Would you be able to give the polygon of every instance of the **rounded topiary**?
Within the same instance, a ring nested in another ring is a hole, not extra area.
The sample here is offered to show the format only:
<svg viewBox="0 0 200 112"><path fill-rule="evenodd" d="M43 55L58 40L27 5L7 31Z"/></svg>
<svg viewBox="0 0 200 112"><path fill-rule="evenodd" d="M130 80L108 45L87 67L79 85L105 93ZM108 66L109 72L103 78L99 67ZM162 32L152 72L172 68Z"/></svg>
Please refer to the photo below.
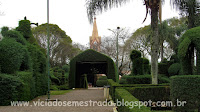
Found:
<svg viewBox="0 0 200 112"><path fill-rule="evenodd" d="M132 50L130 55L130 59L133 60L137 58L141 57L141 52L136 50Z"/></svg>
<svg viewBox="0 0 200 112"><path fill-rule="evenodd" d="M28 44L26 43L28 42L24 39L23 35L20 34L20 32L12 30L11 29L10 31L8 27L3 27L1 32L3 37L8 38L12 38L16 40L18 42L24 45Z"/></svg>
<svg viewBox="0 0 200 112"><path fill-rule="evenodd" d="M14 73L14 72L19 70L23 61L24 57L24 55L26 52L26 48L21 44L17 42L14 39L4 38L3 39L0 43L0 59L1 71L2 73L6 73L10 74Z"/></svg>
<svg viewBox="0 0 200 112"><path fill-rule="evenodd" d="M150 69L149 60L145 58L143 58L143 64L144 74L149 74L150 73Z"/></svg>
<svg viewBox="0 0 200 112"><path fill-rule="evenodd" d="M168 72L170 76L177 75L178 75L181 68L181 64L177 63L172 64L169 68L168 71Z"/></svg>
<svg viewBox="0 0 200 112"><path fill-rule="evenodd" d="M23 35L26 40L28 40L29 43L35 43L36 41L36 40L33 36L31 28L31 22L30 21L25 19L26 20L23 20L19 21L19 26L15 29L18 31Z"/></svg>

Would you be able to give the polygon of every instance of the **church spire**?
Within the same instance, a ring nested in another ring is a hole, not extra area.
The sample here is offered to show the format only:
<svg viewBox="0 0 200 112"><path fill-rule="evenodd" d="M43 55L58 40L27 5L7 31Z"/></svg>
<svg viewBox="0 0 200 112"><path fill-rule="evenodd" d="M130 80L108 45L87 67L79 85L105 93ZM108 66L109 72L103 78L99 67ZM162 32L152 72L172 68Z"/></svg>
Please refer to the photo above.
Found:
<svg viewBox="0 0 200 112"><path fill-rule="evenodd" d="M93 28L92 36L93 38L97 38L98 37L98 33L96 21L96 17L94 17Z"/></svg>
<svg viewBox="0 0 200 112"><path fill-rule="evenodd" d="M96 17L94 17L93 27L92 36L90 36L90 49L93 49L97 51L100 51L101 39L101 38L98 34L97 26L96 21Z"/></svg>

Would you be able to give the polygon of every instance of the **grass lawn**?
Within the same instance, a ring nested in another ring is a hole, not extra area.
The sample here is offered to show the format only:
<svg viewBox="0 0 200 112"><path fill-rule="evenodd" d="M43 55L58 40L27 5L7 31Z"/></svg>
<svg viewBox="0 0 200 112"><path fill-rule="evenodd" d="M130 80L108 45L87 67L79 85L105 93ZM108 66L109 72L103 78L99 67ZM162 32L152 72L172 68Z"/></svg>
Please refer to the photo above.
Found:
<svg viewBox="0 0 200 112"><path fill-rule="evenodd" d="M158 110L156 111L151 111L154 112L174 112L171 110L162 110L164 111L160 110L161 111Z"/></svg>
<svg viewBox="0 0 200 112"><path fill-rule="evenodd" d="M50 91L50 95L62 95L71 91L73 90L57 90L55 91Z"/></svg>

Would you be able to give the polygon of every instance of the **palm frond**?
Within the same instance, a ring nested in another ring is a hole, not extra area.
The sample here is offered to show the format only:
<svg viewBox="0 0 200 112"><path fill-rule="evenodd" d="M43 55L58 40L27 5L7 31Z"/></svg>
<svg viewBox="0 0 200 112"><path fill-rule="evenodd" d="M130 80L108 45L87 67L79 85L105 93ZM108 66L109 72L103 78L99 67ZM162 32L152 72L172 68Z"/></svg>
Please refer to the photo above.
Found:
<svg viewBox="0 0 200 112"><path fill-rule="evenodd" d="M107 11L108 9L112 9L111 8L120 6L125 3L131 0L86 0L87 15L90 23L94 22L93 21L93 17L97 14L104 12L102 11Z"/></svg>

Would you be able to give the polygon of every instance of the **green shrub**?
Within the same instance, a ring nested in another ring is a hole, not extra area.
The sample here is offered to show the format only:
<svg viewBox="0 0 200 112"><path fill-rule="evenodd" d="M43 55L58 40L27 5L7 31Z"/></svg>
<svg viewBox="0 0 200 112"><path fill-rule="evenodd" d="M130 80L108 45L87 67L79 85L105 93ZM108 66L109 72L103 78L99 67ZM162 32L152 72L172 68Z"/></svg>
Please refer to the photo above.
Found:
<svg viewBox="0 0 200 112"><path fill-rule="evenodd" d="M33 36L31 29L31 24L29 20L23 20L19 21L19 24L17 28L15 29L18 31L23 35L26 40L28 40L28 42L30 42L32 44L36 42L36 40Z"/></svg>
<svg viewBox="0 0 200 112"><path fill-rule="evenodd" d="M143 58L143 64L144 74L150 74L150 69L149 60L145 58Z"/></svg>
<svg viewBox="0 0 200 112"><path fill-rule="evenodd" d="M127 79L126 81L127 77L130 77L127 75L123 75L120 80L119 83L120 84L127 84Z"/></svg>
<svg viewBox="0 0 200 112"><path fill-rule="evenodd" d="M28 101L34 98L36 94L35 86L35 82L33 76L34 75L30 72L17 72L16 75L21 79L23 84L22 85L21 91L20 89L18 92L20 94L19 98L20 96L20 101Z"/></svg>
<svg viewBox="0 0 200 112"><path fill-rule="evenodd" d="M175 54L171 56L170 61L172 61L174 63L178 63L179 61L177 54Z"/></svg>
<svg viewBox="0 0 200 112"><path fill-rule="evenodd" d="M51 83L53 84L57 84L56 85L60 84L60 80L56 77L55 77L53 73L55 72L51 71L50 72Z"/></svg>
<svg viewBox="0 0 200 112"><path fill-rule="evenodd" d="M154 102L159 101L170 101L170 90L169 86L145 86L141 87L129 87L127 90L134 96L141 101L148 101L150 100Z"/></svg>
<svg viewBox="0 0 200 112"><path fill-rule="evenodd" d="M131 74L134 75L143 75L144 73L143 69L144 71L143 66L143 58L139 57L140 58L133 59L132 62L132 70Z"/></svg>
<svg viewBox="0 0 200 112"><path fill-rule="evenodd" d="M70 68L69 70L69 65L63 65L62 68L65 72L69 72Z"/></svg>
<svg viewBox="0 0 200 112"><path fill-rule="evenodd" d="M51 85L50 88L50 90L59 90L58 86L56 85Z"/></svg>
<svg viewBox="0 0 200 112"><path fill-rule="evenodd" d="M158 73L161 74L166 74L167 76L168 72L168 69L169 67L167 63L158 63Z"/></svg>
<svg viewBox="0 0 200 112"><path fill-rule="evenodd" d="M124 89L116 89L115 96L116 96L116 100L123 102L124 99L124 102L136 102L140 101L136 98L126 90ZM118 106L118 111L121 112L151 112L150 109L150 108L143 106L142 107L136 106L132 107L131 105L127 106Z"/></svg>
<svg viewBox="0 0 200 112"><path fill-rule="evenodd" d="M69 88L68 83L66 83L66 84L58 86L59 89L62 90L68 90Z"/></svg>
<svg viewBox="0 0 200 112"><path fill-rule="evenodd" d="M138 76L128 76L126 79L127 83L130 84L151 84L152 77L150 76L152 75L140 75ZM158 77L158 83L160 84L164 83L168 83L171 81L167 78L163 77Z"/></svg>
<svg viewBox="0 0 200 112"><path fill-rule="evenodd" d="M106 85L107 85L107 80L97 80L96 83L97 88L98 87L102 87Z"/></svg>
<svg viewBox="0 0 200 112"><path fill-rule="evenodd" d="M20 77L14 76L13 76L5 74L0 74L0 105L10 105L11 100L12 101L16 101L20 100L19 95L20 97L19 93L19 89L20 90L23 84L22 83L20 79L18 78Z"/></svg>
<svg viewBox="0 0 200 112"><path fill-rule="evenodd" d="M109 93L111 96L114 101L115 99L115 90L117 86L120 86L120 84L116 82L111 79L106 80L108 81L108 85L110 85Z"/></svg>
<svg viewBox="0 0 200 112"><path fill-rule="evenodd" d="M33 65L32 63L33 69L33 76L35 80L36 94L36 96L42 95L46 94L47 90L47 82L48 78L46 74L46 58L45 56L38 46L30 44L28 44L27 47L30 54L31 58Z"/></svg>
<svg viewBox="0 0 200 112"><path fill-rule="evenodd" d="M33 66L33 70L34 74L38 72L44 74L46 74L46 57L44 53L43 55L43 53L38 46L30 44L28 44L27 47L30 54L33 65L31 66Z"/></svg>
<svg viewBox="0 0 200 112"><path fill-rule="evenodd" d="M48 78L46 74L36 73L35 78L34 76L35 80L36 94L36 96L45 95L46 95L48 88L47 84L48 80Z"/></svg>
<svg viewBox="0 0 200 112"><path fill-rule="evenodd" d="M120 79L119 82L119 84L127 84L127 83L126 79Z"/></svg>
<svg viewBox="0 0 200 112"><path fill-rule="evenodd" d="M186 104L183 106L177 106L173 108L174 111L183 112L187 112L191 111L194 112L195 109L199 109L198 108L200 104L200 76L198 75L183 75L181 76L172 76L171 78L170 89L171 87L170 95L171 93L171 98L173 102L173 104L177 104L177 98L180 101L186 101Z"/></svg>
<svg viewBox="0 0 200 112"><path fill-rule="evenodd" d="M58 85L62 85L66 83L66 78L64 70L59 68L60 67L54 67L53 69L52 67L52 72L54 76L58 79L59 79L59 83L57 79L57 81L55 80L54 79L54 83ZM52 78L56 79L53 77L52 77ZM52 81L53 81L53 80L52 79Z"/></svg>
<svg viewBox="0 0 200 112"><path fill-rule="evenodd" d="M130 59L133 60L141 57L141 52L136 50L132 50L130 55Z"/></svg>
<svg viewBox="0 0 200 112"><path fill-rule="evenodd" d="M181 70L181 64L177 63L172 64L169 68L168 71L168 72L170 76L177 75L178 75L180 70Z"/></svg>
<svg viewBox="0 0 200 112"><path fill-rule="evenodd" d="M6 38L11 38L15 39L15 40L23 45L26 45L27 43L28 42L24 39L23 35L20 34L20 32L12 30L8 30L10 29L7 27L3 27L1 32L3 37Z"/></svg>
<svg viewBox="0 0 200 112"><path fill-rule="evenodd" d="M21 65L24 59L24 56L26 52L26 48L21 44L17 42L13 39L5 38L4 37L2 41L0 41L0 59L1 71L2 73L6 73L11 74L19 70L20 70Z"/></svg>
<svg viewBox="0 0 200 112"><path fill-rule="evenodd" d="M99 80L107 80L107 76L103 76L99 77L98 81Z"/></svg>

